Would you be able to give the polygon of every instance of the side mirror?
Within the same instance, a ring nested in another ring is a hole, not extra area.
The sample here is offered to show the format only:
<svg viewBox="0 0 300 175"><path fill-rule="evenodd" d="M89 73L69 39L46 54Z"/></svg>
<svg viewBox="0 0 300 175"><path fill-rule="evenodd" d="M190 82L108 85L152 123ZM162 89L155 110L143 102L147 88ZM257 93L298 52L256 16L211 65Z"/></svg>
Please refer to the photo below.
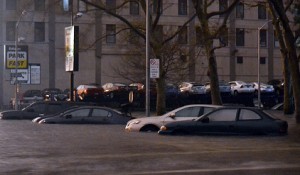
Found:
<svg viewBox="0 0 300 175"><path fill-rule="evenodd" d="M203 122L201 123L209 123L209 118L205 116L206 117L203 117L201 121Z"/></svg>
<svg viewBox="0 0 300 175"><path fill-rule="evenodd" d="M176 117L175 113L172 113L168 116L173 119Z"/></svg>

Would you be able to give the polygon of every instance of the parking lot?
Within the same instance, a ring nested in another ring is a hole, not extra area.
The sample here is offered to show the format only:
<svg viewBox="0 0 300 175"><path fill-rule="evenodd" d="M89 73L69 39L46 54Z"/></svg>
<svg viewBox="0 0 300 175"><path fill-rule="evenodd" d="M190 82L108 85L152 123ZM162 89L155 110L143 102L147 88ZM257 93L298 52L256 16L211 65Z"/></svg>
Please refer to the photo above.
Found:
<svg viewBox="0 0 300 175"><path fill-rule="evenodd" d="M39 125L26 120L1 120L0 123L0 174L110 174L299 174L300 170L300 127L296 125L293 116L283 116L280 111L275 114L289 122L289 134L286 136L275 137L257 136L248 137L244 136L161 136L155 133L124 132L124 125ZM132 115L143 115L143 111Z"/></svg>

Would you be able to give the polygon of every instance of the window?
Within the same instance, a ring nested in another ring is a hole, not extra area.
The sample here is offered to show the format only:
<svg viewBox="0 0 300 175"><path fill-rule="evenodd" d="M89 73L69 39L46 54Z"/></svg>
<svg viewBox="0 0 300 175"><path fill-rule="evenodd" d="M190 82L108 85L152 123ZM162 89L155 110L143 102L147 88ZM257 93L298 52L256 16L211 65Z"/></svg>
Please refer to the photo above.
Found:
<svg viewBox="0 0 300 175"><path fill-rule="evenodd" d="M187 0L178 0L178 15L187 15Z"/></svg>
<svg viewBox="0 0 300 175"><path fill-rule="evenodd" d="M238 56L237 59L237 64L243 64L243 57L242 56Z"/></svg>
<svg viewBox="0 0 300 175"><path fill-rule="evenodd" d="M236 7L236 18L238 18L243 19L244 17L244 4L240 2L239 2Z"/></svg>
<svg viewBox="0 0 300 175"><path fill-rule="evenodd" d="M16 10L17 4L17 0L6 0L6 10Z"/></svg>
<svg viewBox="0 0 300 175"><path fill-rule="evenodd" d="M280 47L279 42L276 31L274 31L274 47Z"/></svg>
<svg viewBox="0 0 300 175"><path fill-rule="evenodd" d="M196 45L201 46L205 45L204 44L204 38L203 38L201 30L199 26L197 26L196 29Z"/></svg>
<svg viewBox="0 0 300 175"><path fill-rule="evenodd" d="M62 111L62 110L64 107L62 105L58 104L49 104L48 107L47 111L49 111L46 113L54 113L52 114L57 113L57 111Z"/></svg>
<svg viewBox="0 0 300 175"><path fill-rule="evenodd" d="M130 15L139 15L139 3L138 3L134 1L130 1Z"/></svg>
<svg viewBox="0 0 300 175"><path fill-rule="evenodd" d="M240 113L239 120L257 120L261 119L261 118L258 114L253 111L246 109L241 109Z"/></svg>
<svg viewBox="0 0 300 175"><path fill-rule="evenodd" d="M260 32L260 47L266 47L267 45L267 31L265 29L261 29Z"/></svg>
<svg viewBox="0 0 300 175"><path fill-rule="evenodd" d="M221 109L223 110L218 110L214 112L209 115L208 114L209 121L235 121L236 119L236 117L237 109Z"/></svg>
<svg viewBox="0 0 300 175"><path fill-rule="evenodd" d="M43 22L35 22L34 27L34 38L35 42L44 42L45 40L45 23Z"/></svg>
<svg viewBox="0 0 300 175"><path fill-rule="evenodd" d="M181 44L187 44L187 27L185 26L186 27L179 26L178 29L180 30L181 29L180 33L178 35L178 43Z"/></svg>
<svg viewBox="0 0 300 175"><path fill-rule="evenodd" d="M228 0L219 0L219 10L220 12L226 10L228 7ZM224 17L225 15L226 14L222 14L221 16L220 14L220 17Z"/></svg>
<svg viewBox="0 0 300 175"><path fill-rule="evenodd" d="M74 118L75 117L81 118L82 117L88 117L90 110L91 109L78 109L80 110L76 110L69 113L65 114L65 116L70 115Z"/></svg>
<svg viewBox="0 0 300 175"><path fill-rule="evenodd" d="M266 19L267 18L266 9L265 5L261 4L258 4L258 19Z"/></svg>
<svg viewBox="0 0 300 175"><path fill-rule="evenodd" d="M35 0L34 2L35 10L38 11L44 11L45 9L45 0Z"/></svg>
<svg viewBox="0 0 300 175"><path fill-rule="evenodd" d="M107 24L106 27L106 43L116 43L116 25L111 24Z"/></svg>
<svg viewBox="0 0 300 175"><path fill-rule="evenodd" d="M15 41L15 32L16 22L7 22L6 25L6 40L9 41Z"/></svg>
<svg viewBox="0 0 300 175"><path fill-rule="evenodd" d="M266 57L260 57L260 64L266 64Z"/></svg>
<svg viewBox="0 0 300 175"><path fill-rule="evenodd" d="M190 108L185 108L181 110L176 112L175 116L178 117L198 117L200 112L200 107L188 107Z"/></svg>
<svg viewBox="0 0 300 175"><path fill-rule="evenodd" d="M154 0L153 3L153 11L152 9L153 13L158 13L156 12L162 13L163 5L163 0Z"/></svg>
<svg viewBox="0 0 300 175"><path fill-rule="evenodd" d="M44 114L46 110L46 104L44 103L37 103L33 105L28 108L27 107L27 112L30 108L30 110L33 110L33 112L41 114Z"/></svg>
<svg viewBox="0 0 300 175"><path fill-rule="evenodd" d="M109 111L101 109L94 109L92 113L92 117L109 117L113 115L109 112Z"/></svg>
<svg viewBox="0 0 300 175"><path fill-rule="evenodd" d="M116 13L116 0L106 0L106 6L109 11L113 13Z"/></svg>
<svg viewBox="0 0 300 175"><path fill-rule="evenodd" d="M67 12L70 10L70 3L72 3L68 1L70 0L63 0L62 2L62 6L64 11Z"/></svg>
<svg viewBox="0 0 300 175"><path fill-rule="evenodd" d="M244 33L245 35L244 29L240 28L237 28L236 31L236 46L244 46L245 42L244 44L245 37L244 39Z"/></svg>

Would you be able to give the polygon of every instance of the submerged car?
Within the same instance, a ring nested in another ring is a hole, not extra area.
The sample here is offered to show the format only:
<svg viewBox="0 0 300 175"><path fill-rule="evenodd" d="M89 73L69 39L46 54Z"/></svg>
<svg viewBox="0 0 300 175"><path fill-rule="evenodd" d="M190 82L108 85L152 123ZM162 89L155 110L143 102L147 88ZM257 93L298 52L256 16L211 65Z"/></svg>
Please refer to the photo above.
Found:
<svg viewBox="0 0 300 175"><path fill-rule="evenodd" d="M52 114L59 113L73 106L83 105L87 105L87 104L79 102L56 101L55 101L42 101L38 102L35 102L26 107L21 110L8 110L0 112L0 119L18 119L31 120L38 117Z"/></svg>
<svg viewBox="0 0 300 175"><path fill-rule="evenodd" d="M82 106L84 107L73 108L57 115L55 115L51 117L43 119L38 122L40 124L126 124L132 117L126 114L114 109L106 107L94 106Z"/></svg>
<svg viewBox="0 0 300 175"><path fill-rule="evenodd" d="M161 116L145 117L134 119L129 121L126 126L125 129L127 131L141 131L143 132L158 131L161 126L168 123L176 121L189 120L195 119L196 118L217 108L222 106L215 105L195 104L191 105L188 105L178 108L167 113Z"/></svg>
<svg viewBox="0 0 300 175"><path fill-rule="evenodd" d="M280 119L277 119L262 110L257 108L235 107L222 107L204 115L194 120L186 121L180 121L167 124L161 127L158 133L162 135L180 135L184 134L201 135L287 135L288 123Z"/></svg>

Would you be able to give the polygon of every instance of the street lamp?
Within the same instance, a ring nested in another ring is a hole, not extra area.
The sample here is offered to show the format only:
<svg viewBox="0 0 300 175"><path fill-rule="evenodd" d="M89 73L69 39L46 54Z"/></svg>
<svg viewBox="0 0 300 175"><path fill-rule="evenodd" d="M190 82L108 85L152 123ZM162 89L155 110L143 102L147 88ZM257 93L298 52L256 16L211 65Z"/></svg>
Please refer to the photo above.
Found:
<svg viewBox="0 0 300 175"><path fill-rule="evenodd" d="M21 41L21 38L19 38L18 33L18 28L20 21L22 17L22 16L26 15L26 10L23 10L19 17L17 23L16 21L15 30L15 110L18 110L19 106L18 105L18 94L19 90L18 73L18 43L20 39Z"/></svg>
<svg viewBox="0 0 300 175"><path fill-rule="evenodd" d="M262 107L261 106L261 92L260 83L261 85L260 80L260 30L267 24L273 20L269 20L267 21L260 27L258 27L257 40L257 57L258 75L257 80L258 78L258 95L257 93L258 97L257 97L258 99L258 108Z"/></svg>
<svg viewBox="0 0 300 175"><path fill-rule="evenodd" d="M149 58L149 26L149 0L146 0L146 89L145 93L146 92L145 96L146 102L145 101L146 107L145 105L146 113L146 117L149 117L150 115L150 83L150 79Z"/></svg>

